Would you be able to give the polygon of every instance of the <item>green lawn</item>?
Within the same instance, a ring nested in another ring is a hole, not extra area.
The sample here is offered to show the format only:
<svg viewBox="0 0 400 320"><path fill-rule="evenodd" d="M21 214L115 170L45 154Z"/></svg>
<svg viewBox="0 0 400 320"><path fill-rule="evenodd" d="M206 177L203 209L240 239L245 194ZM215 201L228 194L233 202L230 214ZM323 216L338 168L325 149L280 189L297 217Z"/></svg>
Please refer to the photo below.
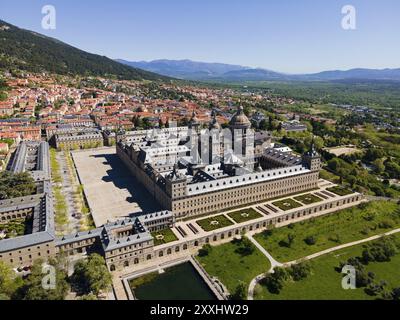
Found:
<svg viewBox="0 0 400 320"><path fill-rule="evenodd" d="M334 186L336 187L327 188L326 190L331 192L337 195L342 196L348 195L353 193L353 191L351 191L342 187L338 186Z"/></svg>
<svg viewBox="0 0 400 320"><path fill-rule="evenodd" d="M305 205L307 205L320 202L322 201L322 199L315 195L311 194L305 194L307 195L303 195L295 197L294 198L294 199L304 204Z"/></svg>
<svg viewBox="0 0 400 320"><path fill-rule="evenodd" d="M236 223L240 223L252 220L257 219L262 217L262 215L255 210L251 208L247 209L246 209L234 212L228 213L228 216L233 219Z"/></svg>
<svg viewBox="0 0 400 320"><path fill-rule="evenodd" d="M323 179L330 181L334 183L340 183L340 177L324 169L323 168L320 172L320 178Z"/></svg>
<svg viewBox="0 0 400 320"><path fill-rule="evenodd" d="M376 298L368 295L364 292L364 287L353 290L344 290L341 285L343 275L334 269L339 266L340 262L347 261L350 257L355 257L360 255L365 245L356 246L340 250L315 259L310 261L311 269L311 275L305 279L297 282L285 282L284 286L279 294L272 294L263 285L257 285L255 291L255 299L262 300L360 300L369 300ZM399 275L400 265L400 253L392 258L390 262L373 262L365 266L365 271L375 273L376 277L375 282L379 283L382 279L388 283L387 289L391 290L400 286L400 279ZM398 234L395 239L400 240L400 236Z"/></svg>
<svg viewBox="0 0 400 320"><path fill-rule="evenodd" d="M163 230L151 233L154 239L154 245L156 246L164 244L175 241L179 240L178 239L175 235L171 229L165 229ZM159 237L158 239L156 238Z"/></svg>
<svg viewBox="0 0 400 320"><path fill-rule="evenodd" d="M200 220L197 220L196 223L206 232L215 230L229 226L234 224L228 218L223 215L219 215L219 216L212 217Z"/></svg>
<svg viewBox="0 0 400 320"><path fill-rule="evenodd" d="M287 211L296 208L302 207L302 204L293 200L294 199L287 198L289 199L286 199L274 202L272 204L277 207L284 211Z"/></svg>
<svg viewBox="0 0 400 320"><path fill-rule="evenodd" d="M239 248L239 244L231 242L219 246L213 247L208 255L203 257L197 256L196 258L202 265L205 268L209 275L217 277L227 288L232 294L240 283L245 283L248 288L248 286L254 277L262 273L266 272L270 269L270 265L269 261L255 246L252 254L244 256L235 251Z"/></svg>
<svg viewBox="0 0 400 320"><path fill-rule="evenodd" d="M298 259L320 251L346 243L370 237L377 234L381 234L387 231L400 226L400 206L392 202L380 201L376 201L340 211L336 213L320 217L314 218L284 227L265 231L255 236L255 239L276 259L281 262L286 262ZM312 235L316 240L315 245L308 245L304 240ZM289 235L294 236L291 245L289 247Z"/></svg>

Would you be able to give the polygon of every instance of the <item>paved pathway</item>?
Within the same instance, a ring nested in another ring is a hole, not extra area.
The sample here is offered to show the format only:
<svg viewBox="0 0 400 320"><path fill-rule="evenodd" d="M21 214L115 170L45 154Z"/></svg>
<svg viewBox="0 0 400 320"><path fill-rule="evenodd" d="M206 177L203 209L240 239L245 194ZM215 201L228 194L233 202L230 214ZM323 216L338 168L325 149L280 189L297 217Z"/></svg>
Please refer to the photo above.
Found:
<svg viewBox="0 0 400 320"><path fill-rule="evenodd" d="M246 235L253 244L265 255L270 262L271 263L271 267L268 271L268 273L272 273L275 267L279 267L284 265L282 264L277 261L266 251L264 247L263 247L250 235ZM248 300L253 300L254 292L255 287L258 282L264 278L265 278L265 273L264 273L255 277L251 282L249 286L248 293Z"/></svg>
<svg viewBox="0 0 400 320"><path fill-rule="evenodd" d="M283 264L278 262L252 237L248 236L249 238L271 262L271 269L267 272L269 273L273 272L273 265L278 266L282 266L287 267L301 262L302 261L314 259L320 256L342 249L371 241L376 240L384 236L389 236L400 232L400 228L381 234L377 235L364 239L348 243L331 248L324 250L302 258L292 261ZM264 273L255 277L251 282L249 286L248 293L248 300L254 300L254 290L257 283L261 280L265 278L265 274Z"/></svg>
<svg viewBox="0 0 400 320"><path fill-rule="evenodd" d="M276 267L282 266L283 264L277 261L266 251L264 247L263 247L250 235L246 235L249 240L267 257L271 264L271 267L269 271L270 273Z"/></svg>
<svg viewBox="0 0 400 320"><path fill-rule="evenodd" d="M399 200L395 198L383 197L367 195L364 197L370 201L385 201L394 202L398 202Z"/></svg>

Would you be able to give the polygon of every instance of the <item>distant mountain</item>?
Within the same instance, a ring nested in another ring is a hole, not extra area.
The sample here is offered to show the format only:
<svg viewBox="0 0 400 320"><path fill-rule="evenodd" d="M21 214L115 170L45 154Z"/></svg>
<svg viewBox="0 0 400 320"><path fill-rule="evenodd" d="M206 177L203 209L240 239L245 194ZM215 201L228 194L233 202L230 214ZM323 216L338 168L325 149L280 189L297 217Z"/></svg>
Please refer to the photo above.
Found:
<svg viewBox="0 0 400 320"><path fill-rule="evenodd" d="M22 29L0 20L0 68L25 70L32 72L49 72L59 74L84 75L101 76L114 76L122 79L143 80L149 80L166 79L166 76L162 76L146 71L126 66L104 56L89 53L76 48L55 39L30 31Z"/></svg>
<svg viewBox="0 0 400 320"><path fill-rule="evenodd" d="M248 69L232 71L226 73L218 78L222 80L233 81L262 81L271 80L269 81L278 80L291 80L291 76L269 70L256 68L258 69Z"/></svg>
<svg viewBox="0 0 400 320"><path fill-rule="evenodd" d="M156 60L148 62L144 61L135 62L117 59L118 62L134 67L164 75L182 79L195 80L204 80L219 77L229 72L249 69L243 66L217 63L211 63L199 62L188 60Z"/></svg>
<svg viewBox="0 0 400 320"><path fill-rule="evenodd" d="M158 60L147 62L143 61L137 62L131 62L124 60L117 60L117 61L128 65L164 75L188 80L229 81L237 82L250 81L322 81L345 80L351 79L356 80L389 80L400 81L400 69L353 69L345 71L336 70L334 71L327 71L311 74L298 74L300 75L287 74L259 68L251 68L238 65L234 65L218 63L211 63L197 62L189 60Z"/></svg>
<svg viewBox="0 0 400 320"><path fill-rule="evenodd" d="M376 80L393 80L400 81L400 69L366 69L358 68L345 71L336 70L334 71L326 71L314 74L304 75L298 76L303 80L338 80L353 79Z"/></svg>

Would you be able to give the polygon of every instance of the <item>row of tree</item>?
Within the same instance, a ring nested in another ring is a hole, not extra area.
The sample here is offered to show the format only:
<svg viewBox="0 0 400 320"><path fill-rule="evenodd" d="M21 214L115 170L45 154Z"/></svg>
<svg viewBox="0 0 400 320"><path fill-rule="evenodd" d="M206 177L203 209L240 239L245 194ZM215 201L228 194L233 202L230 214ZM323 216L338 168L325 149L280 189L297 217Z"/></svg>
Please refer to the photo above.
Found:
<svg viewBox="0 0 400 320"><path fill-rule="evenodd" d="M91 254L87 260L82 260L76 263L73 274L70 278L65 271L66 267L66 262L62 257L58 259L52 259L47 264L55 271L54 278L52 273L47 273L49 269L44 268L45 264L41 260L37 260L33 265L28 275L23 277L17 276L13 270L6 264L0 262L0 300L64 300L71 290L77 293L79 299L85 300L88 299L92 300L97 298L103 292L109 290L112 282L111 276L105 264L104 258L97 254Z"/></svg>

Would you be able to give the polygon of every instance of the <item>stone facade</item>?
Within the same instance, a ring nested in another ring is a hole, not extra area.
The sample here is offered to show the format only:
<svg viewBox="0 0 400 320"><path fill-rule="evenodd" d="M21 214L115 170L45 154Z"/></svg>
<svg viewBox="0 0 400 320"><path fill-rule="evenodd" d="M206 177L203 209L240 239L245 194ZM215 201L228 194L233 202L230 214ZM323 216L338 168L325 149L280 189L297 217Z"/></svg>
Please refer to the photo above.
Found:
<svg viewBox="0 0 400 320"><path fill-rule="evenodd" d="M117 153L129 171L146 189L150 194L164 209L172 211L177 219L181 219L213 213L299 192L316 188L318 183L321 160L319 155L312 149L301 157L288 153L284 153L272 148L266 148L261 152L254 153L257 142L250 138L250 123L240 108L231 121L231 137L220 142L207 144L216 160L204 164L199 156L204 146L201 142L198 149L190 144L194 141L201 141L208 134L198 130L198 122L194 113L189 125L189 131L186 127L169 129L168 133L163 131L153 134L151 130L145 133L127 133L118 136ZM225 151L233 145L239 145L238 155ZM215 131L215 123L211 122L210 128ZM211 134L210 139L215 135Z"/></svg>

